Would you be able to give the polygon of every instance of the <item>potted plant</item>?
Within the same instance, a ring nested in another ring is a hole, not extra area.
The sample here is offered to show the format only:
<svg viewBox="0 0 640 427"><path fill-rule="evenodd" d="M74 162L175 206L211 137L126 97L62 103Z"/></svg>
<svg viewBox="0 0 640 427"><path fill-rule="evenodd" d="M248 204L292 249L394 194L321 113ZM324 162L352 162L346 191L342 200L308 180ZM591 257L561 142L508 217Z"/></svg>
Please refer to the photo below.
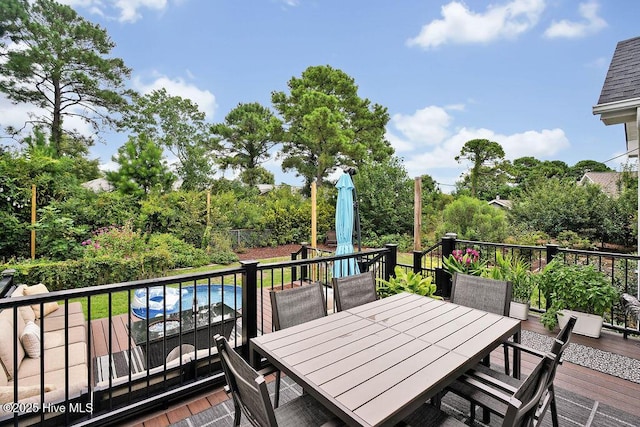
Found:
<svg viewBox="0 0 640 427"><path fill-rule="evenodd" d="M603 320L603 313L619 300L619 292L611 283L609 277L591 265L572 264L568 265L554 260L545 267L538 277L539 288L551 304L547 310L541 317L541 322L550 330L559 324L561 328L572 314L579 318L573 328L575 333L595 338L599 338Z"/></svg>
<svg viewBox="0 0 640 427"><path fill-rule="evenodd" d="M394 276L390 277L388 281L378 278L377 280L379 284L377 291L380 297L385 297L403 292L407 292L430 297L434 299L443 299L435 295L436 289L436 284L432 282L432 277L424 277L420 274L406 269L400 266L396 266L394 270Z"/></svg>
<svg viewBox="0 0 640 427"><path fill-rule="evenodd" d="M516 318L522 320L527 320L529 311L531 296L535 285L534 276L530 270L530 265L522 258L518 256L504 255L500 252L496 252L496 256L495 265L485 270L482 275L484 277L510 282L512 285L512 300L510 308L510 317Z"/></svg>

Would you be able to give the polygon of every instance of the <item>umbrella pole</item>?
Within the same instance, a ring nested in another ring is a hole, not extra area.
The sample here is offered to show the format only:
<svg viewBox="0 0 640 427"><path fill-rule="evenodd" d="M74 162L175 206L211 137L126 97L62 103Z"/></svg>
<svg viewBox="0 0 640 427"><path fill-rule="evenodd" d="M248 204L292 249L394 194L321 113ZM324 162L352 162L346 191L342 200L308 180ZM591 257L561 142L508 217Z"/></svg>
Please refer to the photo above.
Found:
<svg viewBox="0 0 640 427"><path fill-rule="evenodd" d="M357 197L357 192L354 184L353 192L354 194L354 211L355 215L354 217L356 234L357 238L358 251L360 252L361 250L361 233L360 222L359 209L359 205Z"/></svg>

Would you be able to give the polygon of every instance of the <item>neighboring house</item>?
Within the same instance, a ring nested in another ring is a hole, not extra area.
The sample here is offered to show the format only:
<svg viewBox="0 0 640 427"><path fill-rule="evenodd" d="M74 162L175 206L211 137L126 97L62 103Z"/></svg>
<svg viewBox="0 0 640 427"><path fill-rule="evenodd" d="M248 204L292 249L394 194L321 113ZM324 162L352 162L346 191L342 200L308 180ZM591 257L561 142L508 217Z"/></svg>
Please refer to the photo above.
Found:
<svg viewBox="0 0 640 427"><path fill-rule="evenodd" d="M91 190L96 193L103 192L111 192L116 189L108 182L106 178L98 178L93 180L85 182L80 185L85 188ZM172 190L176 191L180 189L183 182L183 180L179 179L174 182L172 186Z"/></svg>
<svg viewBox="0 0 640 427"><path fill-rule="evenodd" d="M84 188L91 190L96 193L103 192L110 192L114 190L114 187L104 178L98 178L93 180L85 182L81 184Z"/></svg>
<svg viewBox="0 0 640 427"><path fill-rule="evenodd" d="M617 172L613 171L611 172L586 172L578 182L579 184L583 185L588 183L598 185L602 190L602 191L610 197L617 198L620 194L621 186L622 172ZM630 172L632 176L636 176L637 172Z"/></svg>
<svg viewBox="0 0 640 427"><path fill-rule="evenodd" d="M505 199L501 199L499 195L497 195L496 198L488 202L488 204L494 206L498 208L509 210L512 208L512 201L510 200Z"/></svg>
<svg viewBox="0 0 640 427"><path fill-rule="evenodd" d="M630 39L618 42L604 82L598 103L592 110L594 115L600 115L600 119L605 125L624 124L627 148L630 157L638 157L638 129L640 125L640 37Z"/></svg>

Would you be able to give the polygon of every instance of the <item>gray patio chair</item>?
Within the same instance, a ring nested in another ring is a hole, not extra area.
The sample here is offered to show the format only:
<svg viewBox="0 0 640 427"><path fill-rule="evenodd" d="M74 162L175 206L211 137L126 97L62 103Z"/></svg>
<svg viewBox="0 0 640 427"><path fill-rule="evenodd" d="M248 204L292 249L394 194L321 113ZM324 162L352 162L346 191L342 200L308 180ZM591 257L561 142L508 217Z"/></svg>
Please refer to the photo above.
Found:
<svg viewBox="0 0 640 427"><path fill-rule="evenodd" d="M327 425L339 425L339 423L331 413L317 401L307 394L294 399L275 409L272 406L264 376L255 370L232 348L224 337L218 335L214 337L227 383L225 389L232 397L235 411L234 422L236 426L240 425L241 417L243 413L251 425L263 427L280 426L290 426L295 427L307 425L319 426L328 423Z"/></svg>
<svg viewBox="0 0 640 427"><path fill-rule="evenodd" d="M495 414L504 416L505 412L504 404L495 399L491 393L487 393L485 388L474 387L473 383L469 384L466 378L474 378L484 383L487 388L514 391L525 382L480 364L466 375L449 386L448 390L470 401L471 405L470 412L471 421L475 419L475 405L479 406ZM553 427L558 427L558 417L553 382L557 368L561 361L562 355L569 344L573 328L577 320L576 316L571 316L566 324L556 337L548 353L543 352L517 343L509 343L509 345L519 349L524 352L543 358L548 354L553 355L553 363L550 368L551 370L545 388L545 394L536 413L536 421L540 422L550 406L551 410Z"/></svg>
<svg viewBox="0 0 640 427"><path fill-rule="evenodd" d="M376 285L373 271L369 271L361 274L346 276L332 279L332 283L336 308L338 312L370 302L377 300Z"/></svg>
<svg viewBox="0 0 640 427"><path fill-rule="evenodd" d="M300 324L323 317L327 315L327 311L323 288L322 284L312 284L279 291L271 291L270 295L272 315L272 324L275 331L279 330ZM276 369L275 373L276 377L274 406L277 408L279 404L280 385L281 375L280 371Z"/></svg>
<svg viewBox="0 0 640 427"><path fill-rule="evenodd" d="M479 389L486 389L485 392L501 403L503 408L503 427L537 426L540 419L537 415L541 402L545 398L548 382L553 379L552 372L556 356L548 352L530 374L520 385L517 389L502 390L488 386L484 381L470 376L465 380ZM418 410L405 419L405 423L411 426L438 426L455 427L468 425L461 421L449 416L434 406L425 404ZM473 419L471 425L474 425Z"/></svg>
<svg viewBox="0 0 640 427"><path fill-rule="evenodd" d="M512 297L512 284L509 282L457 273L454 274L451 295L451 302L456 304L478 309L505 316L509 316L509 310ZM509 375L509 350L507 345L504 345L505 367L505 373ZM489 359L487 358L484 363L488 365Z"/></svg>

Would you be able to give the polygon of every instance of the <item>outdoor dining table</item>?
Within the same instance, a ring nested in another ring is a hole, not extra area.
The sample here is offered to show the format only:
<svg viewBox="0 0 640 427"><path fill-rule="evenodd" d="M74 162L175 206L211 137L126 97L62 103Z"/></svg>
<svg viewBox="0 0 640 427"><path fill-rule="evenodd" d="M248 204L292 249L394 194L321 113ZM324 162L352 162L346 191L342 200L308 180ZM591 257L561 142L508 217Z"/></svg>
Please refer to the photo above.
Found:
<svg viewBox="0 0 640 427"><path fill-rule="evenodd" d="M519 342L521 328L519 320L409 293L401 293L302 324L253 338L250 343L252 364L260 354L296 382L306 391L349 425L377 426L394 425L410 414L431 398L435 397L457 378L480 361L505 340L512 336ZM517 350L514 354L514 376L519 376L520 356Z"/></svg>

